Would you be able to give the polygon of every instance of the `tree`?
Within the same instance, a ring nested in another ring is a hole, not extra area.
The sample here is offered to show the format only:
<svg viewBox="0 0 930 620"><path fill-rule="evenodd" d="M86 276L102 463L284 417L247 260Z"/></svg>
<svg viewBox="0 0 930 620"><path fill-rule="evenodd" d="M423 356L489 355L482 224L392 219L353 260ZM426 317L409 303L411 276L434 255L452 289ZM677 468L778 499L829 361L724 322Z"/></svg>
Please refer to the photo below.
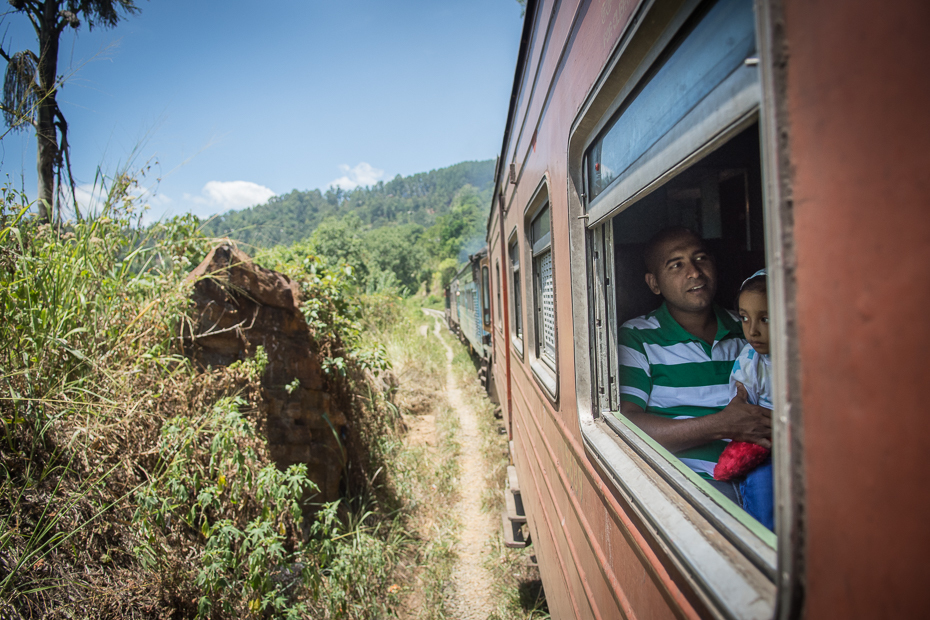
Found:
<svg viewBox="0 0 930 620"><path fill-rule="evenodd" d="M424 230L422 226L415 224L406 224L402 225L372 229L365 235L364 240L370 263L369 272L373 274L380 272L393 272L399 284L410 292L415 292L427 274L425 267L427 256L420 244Z"/></svg>
<svg viewBox="0 0 930 620"><path fill-rule="evenodd" d="M77 217L81 217L74 194L74 183L70 170L70 155L67 137L67 122L57 104L56 95L62 81L57 72L59 41L65 28L78 29L83 18L91 30L97 26L107 28L115 27L121 18L139 12L133 0L8 0L15 12L27 16L37 34L38 52L23 50L11 54L0 46L0 56L7 61L1 109L7 126L14 130L24 130L28 124L34 127L37 135L38 208L40 219L49 223L53 199L60 187L62 168L66 168Z"/></svg>
<svg viewBox="0 0 930 620"><path fill-rule="evenodd" d="M314 251L331 267L337 267L343 264L352 266L360 281L364 282L368 274L365 256L364 242L360 233L362 226L361 220L354 214L350 213L341 219L329 218L322 221L309 238L310 244Z"/></svg>
<svg viewBox="0 0 930 620"><path fill-rule="evenodd" d="M436 223L427 234L431 252L441 259L458 257L464 246L472 240L478 240L483 246L485 225L488 215L490 198L471 185L466 184L458 190L451 202L449 212L438 217Z"/></svg>

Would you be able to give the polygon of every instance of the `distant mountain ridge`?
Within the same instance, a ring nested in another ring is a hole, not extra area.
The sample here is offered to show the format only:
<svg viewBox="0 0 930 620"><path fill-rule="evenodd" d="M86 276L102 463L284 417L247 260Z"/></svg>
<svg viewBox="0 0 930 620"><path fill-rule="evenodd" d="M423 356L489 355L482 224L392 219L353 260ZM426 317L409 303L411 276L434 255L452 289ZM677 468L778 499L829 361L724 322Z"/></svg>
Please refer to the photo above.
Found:
<svg viewBox="0 0 930 620"><path fill-rule="evenodd" d="M490 189L493 183L494 160L462 162L448 167L403 177L398 175L390 181L346 191L339 188L331 188L324 193L317 189L304 191L295 190L272 198L267 203L239 211L230 211L211 220L204 226L204 233L216 237L226 236L246 244L263 247L292 244L309 236L323 220L329 217L341 218L350 213L355 214L366 227L373 228L405 224L418 224L426 228L436 223L438 217L449 212L454 197L465 185L471 185L483 196L490 196Z"/></svg>

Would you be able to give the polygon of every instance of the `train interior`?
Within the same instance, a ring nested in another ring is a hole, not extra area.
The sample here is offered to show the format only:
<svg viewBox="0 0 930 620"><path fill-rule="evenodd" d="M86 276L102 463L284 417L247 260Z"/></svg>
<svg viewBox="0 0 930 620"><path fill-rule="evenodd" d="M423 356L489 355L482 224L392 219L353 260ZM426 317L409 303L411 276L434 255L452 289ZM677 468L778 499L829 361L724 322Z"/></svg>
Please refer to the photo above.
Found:
<svg viewBox="0 0 930 620"><path fill-rule="evenodd" d="M715 260L718 273L717 303L733 311L737 292L743 280L765 265L762 185L759 134L759 124L755 122L707 156L613 218L613 227L616 291L616 314L618 325L629 319L651 311L659 306L661 299L649 290L644 280L645 268L643 252L650 237L661 229L671 226L685 226L699 233L705 240Z"/></svg>

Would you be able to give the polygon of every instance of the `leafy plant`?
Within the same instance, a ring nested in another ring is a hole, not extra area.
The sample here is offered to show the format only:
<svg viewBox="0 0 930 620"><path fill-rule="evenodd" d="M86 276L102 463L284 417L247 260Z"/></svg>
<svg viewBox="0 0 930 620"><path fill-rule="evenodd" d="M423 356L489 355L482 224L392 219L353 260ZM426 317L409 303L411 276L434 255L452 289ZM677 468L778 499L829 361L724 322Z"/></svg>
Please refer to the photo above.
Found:
<svg viewBox="0 0 930 620"><path fill-rule="evenodd" d="M198 602L198 617L208 617L218 604L224 613L240 612L281 614L288 610L306 610L306 605L296 599L295 584L308 585L312 578L313 559L298 541L302 517L302 501L308 492L319 490L307 476L306 465L298 464L280 472L272 463L261 466L252 444L254 430L238 409L246 403L238 398L226 398L197 418L175 417L163 427L159 445L160 473L138 492L134 522L140 530L140 541L136 551L150 569L158 569L166 535L172 532L204 541L204 550L194 582L203 592Z"/></svg>

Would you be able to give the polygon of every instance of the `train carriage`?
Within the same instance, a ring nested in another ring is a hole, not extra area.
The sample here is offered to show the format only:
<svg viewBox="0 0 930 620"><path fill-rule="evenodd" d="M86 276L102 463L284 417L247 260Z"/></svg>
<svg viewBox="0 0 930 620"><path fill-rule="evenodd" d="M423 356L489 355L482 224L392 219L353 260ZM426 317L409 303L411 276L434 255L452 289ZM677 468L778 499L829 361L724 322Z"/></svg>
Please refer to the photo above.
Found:
<svg viewBox="0 0 930 620"><path fill-rule="evenodd" d="M489 263L487 248L483 248L477 252L468 256L467 264L452 278L449 286L445 289L446 305L446 316L449 329L468 345L470 352L478 358L480 366L479 372L482 384L489 392L493 392L493 386L489 374L491 354L490 341L490 332L492 319L491 308Z"/></svg>
<svg viewBox="0 0 930 620"><path fill-rule="evenodd" d="M922 484L924 351L930 347L930 329L921 317L930 304L930 152L930 74L922 64L930 51L930 4L915 0L867 1L751 0L529 1L488 226L487 271L490 277L492 374L497 383L530 532L553 618L820 618L927 617L930 613L927 514L930 496ZM718 302L729 306L744 277L766 266L774 375L773 448L777 522L770 532L619 412L618 333L623 322L653 310L660 302L644 283L643 248L652 234L668 226L684 226L698 232L718 260Z"/></svg>

